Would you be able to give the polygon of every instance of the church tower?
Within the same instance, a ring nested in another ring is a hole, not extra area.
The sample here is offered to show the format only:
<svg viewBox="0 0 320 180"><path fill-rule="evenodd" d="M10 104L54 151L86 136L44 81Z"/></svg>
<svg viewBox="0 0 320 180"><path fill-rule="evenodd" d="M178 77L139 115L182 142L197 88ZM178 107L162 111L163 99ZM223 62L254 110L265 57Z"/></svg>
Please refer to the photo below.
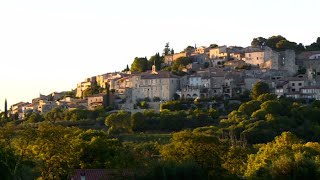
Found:
<svg viewBox="0 0 320 180"><path fill-rule="evenodd" d="M156 70L155 60L154 63L152 66L152 74L158 74Z"/></svg>

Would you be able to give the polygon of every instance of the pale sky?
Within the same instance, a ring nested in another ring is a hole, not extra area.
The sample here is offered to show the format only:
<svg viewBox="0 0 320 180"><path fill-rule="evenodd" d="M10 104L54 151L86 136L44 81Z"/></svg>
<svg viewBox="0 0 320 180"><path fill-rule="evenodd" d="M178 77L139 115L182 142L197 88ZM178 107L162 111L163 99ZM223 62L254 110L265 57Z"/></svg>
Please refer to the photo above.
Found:
<svg viewBox="0 0 320 180"><path fill-rule="evenodd" d="M206 46L210 44L249 46L252 39L259 36L268 37L275 35L282 35L292 41L307 45L315 41L320 35L319 12L320 2L316 0L270 0L266 1L252 0L198 0L194 1L186 0L72 0L0 0L0 110L3 110L4 99L7 98L9 105L22 101L30 101L41 93L46 94L56 91L70 90L87 77L93 76L112 71L119 71L130 65L136 56L149 57L157 52L161 53L166 42L170 42L170 46L177 52L182 50L189 45Z"/></svg>

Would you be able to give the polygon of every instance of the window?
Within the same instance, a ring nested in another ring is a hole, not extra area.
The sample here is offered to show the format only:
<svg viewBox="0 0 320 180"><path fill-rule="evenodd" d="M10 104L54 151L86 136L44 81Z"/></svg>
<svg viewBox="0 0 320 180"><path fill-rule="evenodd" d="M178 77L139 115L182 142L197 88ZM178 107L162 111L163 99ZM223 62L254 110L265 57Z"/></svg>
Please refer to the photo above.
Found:
<svg viewBox="0 0 320 180"><path fill-rule="evenodd" d="M299 86L302 86L302 83L298 83Z"/></svg>
<svg viewBox="0 0 320 180"><path fill-rule="evenodd" d="M293 89L290 91L295 92L295 89Z"/></svg>
<svg viewBox="0 0 320 180"><path fill-rule="evenodd" d="M295 86L295 83L292 83L292 86Z"/></svg>

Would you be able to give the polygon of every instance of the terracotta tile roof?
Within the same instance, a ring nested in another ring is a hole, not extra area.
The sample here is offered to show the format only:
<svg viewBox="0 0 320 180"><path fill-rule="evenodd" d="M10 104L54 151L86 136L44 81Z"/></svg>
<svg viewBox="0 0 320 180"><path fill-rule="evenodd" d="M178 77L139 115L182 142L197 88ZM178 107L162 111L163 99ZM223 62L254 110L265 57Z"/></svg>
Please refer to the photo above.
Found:
<svg viewBox="0 0 320 180"><path fill-rule="evenodd" d="M29 104L24 102L20 102L12 105L10 106L18 106L25 105Z"/></svg>
<svg viewBox="0 0 320 180"><path fill-rule="evenodd" d="M142 73L140 75L142 80L143 79L152 79L167 78L179 78L179 76L175 75L168 71L160 71L156 73L158 74L152 74L151 71L146 71L148 72Z"/></svg>

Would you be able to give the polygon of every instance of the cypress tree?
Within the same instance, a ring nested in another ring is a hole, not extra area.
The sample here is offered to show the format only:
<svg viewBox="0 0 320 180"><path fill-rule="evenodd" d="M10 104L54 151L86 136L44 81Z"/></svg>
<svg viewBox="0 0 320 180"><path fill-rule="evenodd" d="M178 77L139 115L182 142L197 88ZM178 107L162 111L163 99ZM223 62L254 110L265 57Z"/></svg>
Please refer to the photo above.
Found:
<svg viewBox="0 0 320 180"><path fill-rule="evenodd" d="M5 119L6 118L8 118L8 114L7 103L7 99L5 99L4 109L5 107L4 112Z"/></svg>
<svg viewBox="0 0 320 180"><path fill-rule="evenodd" d="M109 83L106 83L106 107L110 106L110 87Z"/></svg>

